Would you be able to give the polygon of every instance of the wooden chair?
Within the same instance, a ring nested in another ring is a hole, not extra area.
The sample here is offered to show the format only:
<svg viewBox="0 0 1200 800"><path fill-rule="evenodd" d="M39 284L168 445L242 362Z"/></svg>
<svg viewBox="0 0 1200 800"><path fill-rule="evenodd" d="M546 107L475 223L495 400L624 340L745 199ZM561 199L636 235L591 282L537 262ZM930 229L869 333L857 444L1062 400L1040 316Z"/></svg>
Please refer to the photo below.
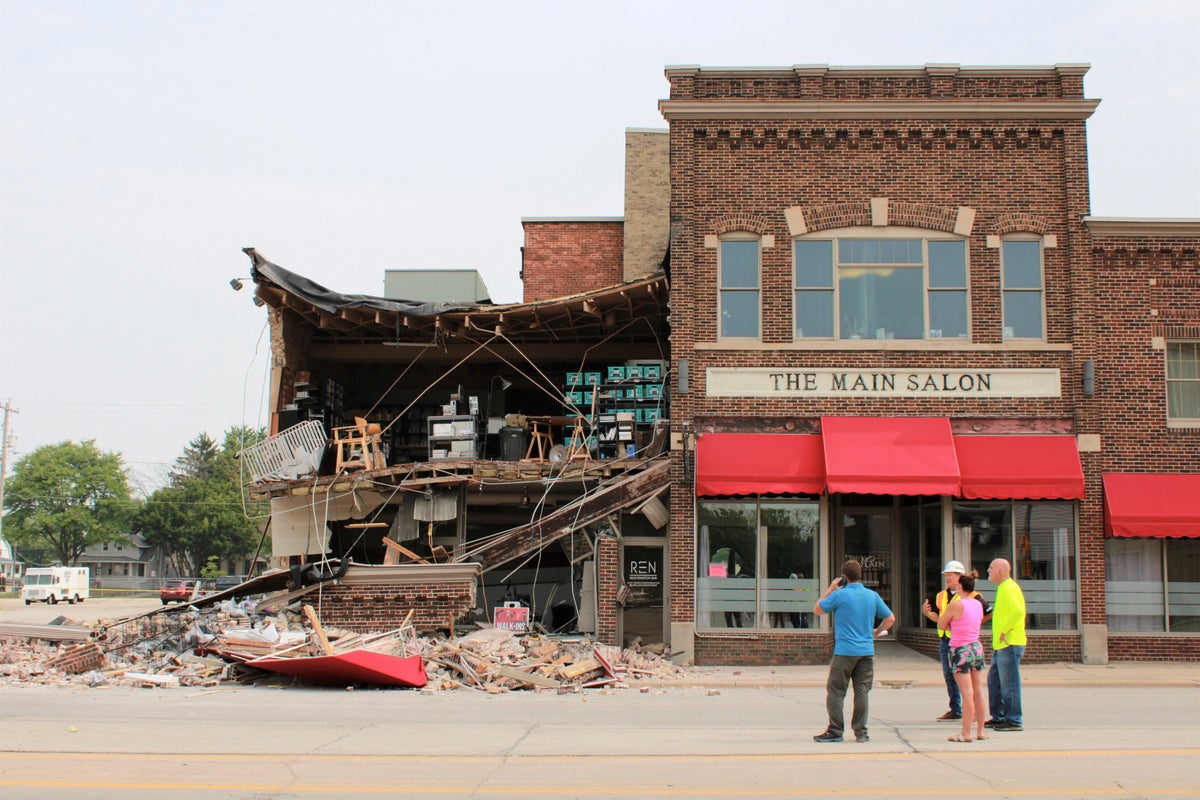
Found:
<svg viewBox="0 0 1200 800"><path fill-rule="evenodd" d="M386 460L381 448L382 428L378 423L368 423L365 418L355 416L355 425L332 428L336 457L335 472L339 473L344 470L361 469L385 469Z"/></svg>

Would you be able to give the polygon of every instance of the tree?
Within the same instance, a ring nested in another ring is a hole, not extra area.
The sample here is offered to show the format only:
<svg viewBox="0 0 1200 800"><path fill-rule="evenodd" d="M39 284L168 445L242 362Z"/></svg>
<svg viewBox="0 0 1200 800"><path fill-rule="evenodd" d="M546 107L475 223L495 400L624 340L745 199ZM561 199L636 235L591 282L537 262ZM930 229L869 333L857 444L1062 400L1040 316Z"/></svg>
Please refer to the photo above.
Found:
<svg viewBox="0 0 1200 800"><path fill-rule="evenodd" d="M165 548L179 573L201 576L212 558L221 559L250 555L257 546L261 532L261 521L267 513L263 503L249 504L242 496L243 483L237 453L260 440L263 432L247 428L236 427L227 431L220 446L204 433L194 438L176 461L167 485L150 496L138 515L137 524L139 531L151 543Z"/></svg>
<svg viewBox="0 0 1200 800"><path fill-rule="evenodd" d="M102 453L91 439L79 443L69 442L43 446L21 458L5 485L4 506L10 511L5 520L5 533L15 543L29 548L42 547L52 550L63 565L74 564L89 546L117 540L127 526L135 509L121 457L118 453Z"/></svg>

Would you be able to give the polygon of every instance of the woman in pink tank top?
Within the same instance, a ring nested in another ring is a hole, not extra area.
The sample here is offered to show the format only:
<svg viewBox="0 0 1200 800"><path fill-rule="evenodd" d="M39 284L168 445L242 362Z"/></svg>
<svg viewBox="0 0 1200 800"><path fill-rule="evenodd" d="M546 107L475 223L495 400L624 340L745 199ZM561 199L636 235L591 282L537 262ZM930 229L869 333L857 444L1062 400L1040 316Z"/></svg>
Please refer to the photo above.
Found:
<svg viewBox="0 0 1200 800"><path fill-rule="evenodd" d="M950 631L950 661L956 683L962 696L962 730L959 735L948 737L951 742L972 742L972 723L977 727L975 739L986 739L985 731L986 709L982 678L982 671L984 663L983 650L979 638L984 609L982 601L972 597L978 572L973 570L959 578L960 590L938 619L938 629Z"/></svg>

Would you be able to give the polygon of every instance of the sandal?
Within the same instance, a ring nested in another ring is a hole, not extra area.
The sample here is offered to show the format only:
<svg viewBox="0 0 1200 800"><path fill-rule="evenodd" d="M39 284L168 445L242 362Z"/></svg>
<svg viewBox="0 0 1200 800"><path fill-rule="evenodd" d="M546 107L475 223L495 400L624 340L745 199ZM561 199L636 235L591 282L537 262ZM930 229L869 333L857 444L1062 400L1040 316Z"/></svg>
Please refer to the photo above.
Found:
<svg viewBox="0 0 1200 800"><path fill-rule="evenodd" d="M989 737L985 735L981 734L976 736L976 740L985 740L989 739Z"/></svg>
<svg viewBox="0 0 1200 800"><path fill-rule="evenodd" d="M948 737L949 742L969 743L975 740L969 738L965 738L960 735L956 735Z"/></svg>

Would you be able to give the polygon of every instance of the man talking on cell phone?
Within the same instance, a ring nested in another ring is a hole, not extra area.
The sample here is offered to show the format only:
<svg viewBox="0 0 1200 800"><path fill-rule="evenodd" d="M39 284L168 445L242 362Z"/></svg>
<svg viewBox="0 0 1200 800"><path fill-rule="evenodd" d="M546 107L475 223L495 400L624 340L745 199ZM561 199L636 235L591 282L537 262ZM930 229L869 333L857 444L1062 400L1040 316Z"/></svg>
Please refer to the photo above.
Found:
<svg viewBox="0 0 1200 800"><path fill-rule="evenodd" d="M885 634L895 622L895 616L876 592L862 585L862 568L857 560L847 560L842 567L841 577L833 581L815 604L814 611L819 616L833 613L835 644L827 682L826 706L828 717L827 730L813 737L816 742L842 742L844 731L844 701L848 683L853 682L854 700L851 724L857 743L868 742L869 693L873 684L874 662L874 639Z"/></svg>

